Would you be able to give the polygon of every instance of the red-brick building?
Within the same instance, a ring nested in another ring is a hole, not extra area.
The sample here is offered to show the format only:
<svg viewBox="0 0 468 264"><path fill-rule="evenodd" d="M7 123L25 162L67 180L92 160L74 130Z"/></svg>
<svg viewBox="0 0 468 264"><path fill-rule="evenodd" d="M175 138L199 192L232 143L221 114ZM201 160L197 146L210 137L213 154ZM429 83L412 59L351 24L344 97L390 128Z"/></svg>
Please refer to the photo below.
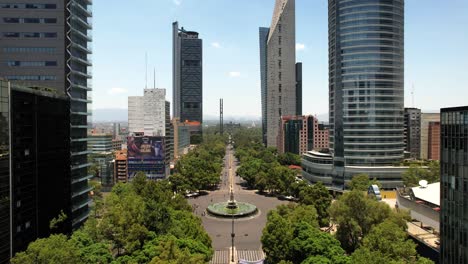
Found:
<svg viewBox="0 0 468 264"><path fill-rule="evenodd" d="M440 160L440 122L429 122L428 139L428 159L433 160Z"/></svg>
<svg viewBox="0 0 468 264"><path fill-rule="evenodd" d="M327 126L321 123L319 123L317 118L311 115L305 116L282 116L280 120L280 126L277 141L278 152L281 153L289 152L301 155L306 152L312 150L319 150L325 148L329 148L329 131Z"/></svg>

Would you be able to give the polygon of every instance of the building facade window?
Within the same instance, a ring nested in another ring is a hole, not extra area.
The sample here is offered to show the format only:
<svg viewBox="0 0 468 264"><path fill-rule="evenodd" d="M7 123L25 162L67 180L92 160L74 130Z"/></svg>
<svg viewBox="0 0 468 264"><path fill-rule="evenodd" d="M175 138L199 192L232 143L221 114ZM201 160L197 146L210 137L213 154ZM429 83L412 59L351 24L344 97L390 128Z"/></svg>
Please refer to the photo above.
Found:
<svg viewBox="0 0 468 264"><path fill-rule="evenodd" d="M8 53L54 53L58 50L56 48L50 47L5 47L4 49L3 47L3 52Z"/></svg>
<svg viewBox="0 0 468 264"><path fill-rule="evenodd" d="M57 66L57 61L7 61L7 65L13 67L21 66L24 67L32 67L51 66Z"/></svg>
<svg viewBox="0 0 468 264"><path fill-rule="evenodd" d="M14 75L10 76L6 76L7 79L13 81L52 81L57 80L57 77L52 75Z"/></svg>
<svg viewBox="0 0 468 264"><path fill-rule="evenodd" d="M3 22L6 23L38 23L49 24L53 24L57 23L57 19L55 18L14 18L8 17L10 18L3 18Z"/></svg>
<svg viewBox="0 0 468 264"><path fill-rule="evenodd" d="M0 8L5 9L56 9L58 5L54 4L0 4Z"/></svg>

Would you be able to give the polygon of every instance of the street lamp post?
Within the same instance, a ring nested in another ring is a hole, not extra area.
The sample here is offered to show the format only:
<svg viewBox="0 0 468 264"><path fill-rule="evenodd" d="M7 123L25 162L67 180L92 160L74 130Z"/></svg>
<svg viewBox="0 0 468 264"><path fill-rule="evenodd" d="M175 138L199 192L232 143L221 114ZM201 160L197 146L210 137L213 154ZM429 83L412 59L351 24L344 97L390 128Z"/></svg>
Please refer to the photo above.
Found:
<svg viewBox="0 0 468 264"><path fill-rule="evenodd" d="M235 236L234 229L234 215L232 215L232 231L231 235L232 241L232 246L231 261L234 262L234 240Z"/></svg>

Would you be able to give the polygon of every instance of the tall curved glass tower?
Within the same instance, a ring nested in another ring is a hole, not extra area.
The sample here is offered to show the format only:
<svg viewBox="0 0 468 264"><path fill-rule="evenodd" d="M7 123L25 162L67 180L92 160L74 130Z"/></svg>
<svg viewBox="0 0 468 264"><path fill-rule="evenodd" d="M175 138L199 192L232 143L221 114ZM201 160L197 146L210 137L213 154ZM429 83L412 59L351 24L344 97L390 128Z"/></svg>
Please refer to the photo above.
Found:
<svg viewBox="0 0 468 264"><path fill-rule="evenodd" d="M404 141L404 0L329 0L329 78L330 140L334 154L333 162L335 167L356 166L375 166L390 165L403 159Z"/></svg>

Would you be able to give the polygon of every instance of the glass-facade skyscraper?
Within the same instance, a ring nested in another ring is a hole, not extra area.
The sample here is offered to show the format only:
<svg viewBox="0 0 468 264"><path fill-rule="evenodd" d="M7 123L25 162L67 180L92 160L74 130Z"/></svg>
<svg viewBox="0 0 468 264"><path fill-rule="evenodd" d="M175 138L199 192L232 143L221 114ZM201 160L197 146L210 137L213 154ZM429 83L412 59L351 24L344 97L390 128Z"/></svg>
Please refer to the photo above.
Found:
<svg viewBox="0 0 468 264"><path fill-rule="evenodd" d="M329 0L329 90L330 124L330 142L334 152L334 162L335 166L356 165L364 166L387 165L402 160L404 148L404 125L403 120L404 98L404 0L356 0L352 1L344 0Z"/></svg>
<svg viewBox="0 0 468 264"><path fill-rule="evenodd" d="M91 34L92 0L49 0L45 2L37 1L12 0L0 2L0 57L4 63L0 63L0 75L13 83L28 86L44 87L55 91L70 98L70 111L71 167L71 216L73 227L77 228L88 218L90 200L88 196L91 189L88 185L88 179L92 177L87 170L90 165L88 161L87 136L88 123L91 117L91 68L92 64L90 59L91 49L90 44L92 40Z"/></svg>
<svg viewBox="0 0 468 264"><path fill-rule="evenodd" d="M441 170L441 193L440 236L441 240L440 253L441 264L468 264L468 106L463 107L447 108L441 109L441 138L440 142L441 152L440 160Z"/></svg>
<svg viewBox="0 0 468 264"><path fill-rule="evenodd" d="M328 0L329 42L329 103L330 143L331 153L307 153L302 160L304 178L312 182L322 182L330 188L346 189L353 176L359 174L367 174L371 178L377 178L384 188L392 189L403 185L401 175L408 167L393 166L404 159L404 0Z"/></svg>

